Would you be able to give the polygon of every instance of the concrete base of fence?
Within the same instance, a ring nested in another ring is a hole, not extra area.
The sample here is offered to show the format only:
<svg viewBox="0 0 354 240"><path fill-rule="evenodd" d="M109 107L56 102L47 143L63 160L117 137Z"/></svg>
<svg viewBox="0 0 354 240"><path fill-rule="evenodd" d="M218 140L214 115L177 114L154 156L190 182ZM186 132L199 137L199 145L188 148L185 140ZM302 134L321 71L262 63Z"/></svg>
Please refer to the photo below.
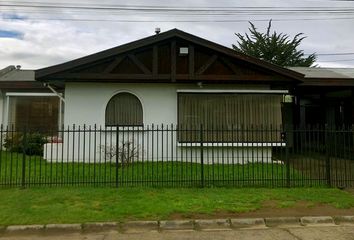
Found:
<svg viewBox="0 0 354 240"><path fill-rule="evenodd" d="M203 164L244 164L261 162L264 163L272 163L272 152L272 147L277 146L283 146L282 144L274 143L263 143L239 144L222 144L203 145L203 151L204 155L203 160ZM116 161L115 157L111 157L111 154L103 153L100 149L100 145L93 146L89 145L85 145L76 143L74 146L61 143L48 143L44 145L43 158L49 162L54 163L60 162L67 163L79 162L86 163L99 163L114 162ZM187 144L181 145L177 144L171 146L162 153L160 151L156 152L156 147L151 146L140 149L140 153L136 153L133 161L140 162L152 162L165 161L201 163L200 154L200 145ZM279 160L273 163L280 164L284 164L284 162ZM105 146L108 148L115 147L114 143L112 146ZM166 145L162 145L158 147L161 148Z"/></svg>

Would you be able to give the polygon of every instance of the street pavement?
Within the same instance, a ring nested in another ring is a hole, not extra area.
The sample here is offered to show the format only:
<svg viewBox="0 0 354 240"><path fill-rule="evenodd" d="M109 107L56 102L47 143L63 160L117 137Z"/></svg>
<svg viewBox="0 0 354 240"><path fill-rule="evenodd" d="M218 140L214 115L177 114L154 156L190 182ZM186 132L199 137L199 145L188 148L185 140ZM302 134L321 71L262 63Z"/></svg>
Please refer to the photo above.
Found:
<svg viewBox="0 0 354 240"><path fill-rule="evenodd" d="M116 231L103 232L77 233L71 233L59 232L55 234L44 234L8 235L0 235L0 240L116 240L178 240L182 239L191 240L204 240L208 239L213 240L282 240L354 240L354 225L324 225L320 226L307 226L303 227L299 226L291 226L279 228L274 227L270 228L256 228L232 230L197 231L191 230L181 230L165 231L159 232L155 231L136 233L120 233Z"/></svg>

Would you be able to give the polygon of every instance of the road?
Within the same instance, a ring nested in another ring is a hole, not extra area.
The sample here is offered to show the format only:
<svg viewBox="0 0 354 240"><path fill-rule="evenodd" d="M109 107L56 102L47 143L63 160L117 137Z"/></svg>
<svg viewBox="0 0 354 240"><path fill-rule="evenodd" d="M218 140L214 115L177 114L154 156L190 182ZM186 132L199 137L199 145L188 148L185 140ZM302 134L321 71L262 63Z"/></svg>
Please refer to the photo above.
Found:
<svg viewBox="0 0 354 240"><path fill-rule="evenodd" d="M232 230L208 231L177 231L149 232L124 234L113 231L108 232L86 233L75 233L43 235L12 235L0 235L0 240L113 240L117 239L122 240L173 240L177 239L204 240L208 239L215 240L280 240L354 240L354 225L341 226L335 226L331 226L297 227L275 228L264 228Z"/></svg>

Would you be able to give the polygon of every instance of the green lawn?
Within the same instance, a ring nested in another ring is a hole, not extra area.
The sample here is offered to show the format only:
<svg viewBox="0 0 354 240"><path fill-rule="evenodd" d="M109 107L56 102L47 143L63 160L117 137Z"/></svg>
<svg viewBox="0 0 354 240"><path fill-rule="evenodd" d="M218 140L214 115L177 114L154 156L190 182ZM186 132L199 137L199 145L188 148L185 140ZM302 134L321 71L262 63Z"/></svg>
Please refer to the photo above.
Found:
<svg viewBox="0 0 354 240"><path fill-rule="evenodd" d="M254 211L263 207L266 202L275 202L278 208L288 208L300 201L305 202L310 206L328 204L336 208L354 208L354 195L337 189L319 188L268 189L260 188L246 188L242 189L232 188L145 188L127 188L121 189L85 187L64 187L62 188L34 188L22 190L14 188L0 190L0 225L21 224L72 223L77 223L95 221L157 220L167 219L176 214L186 217L196 214L204 214L211 215L218 212L237 213Z"/></svg>
<svg viewBox="0 0 354 240"><path fill-rule="evenodd" d="M99 164L89 163L59 163L47 161L38 156L26 156L24 163L25 165L25 171L23 176L23 163L22 159L23 155L18 153L3 152L0 155L0 184L3 186L20 186L24 178L26 186L43 184L48 185L90 185L127 186L167 186L194 187L201 186L204 179L204 186L255 186L259 187L266 186L286 186L286 166L278 164L259 163L247 164L205 164L203 165L190 162L139 162L123 167L117 166L113 163L108 162ZM313 186L314 185L324 185L326 180L320 179L316 181L310 180L308 176L291 168L290 171L290 177L293 185Z"/></svg>

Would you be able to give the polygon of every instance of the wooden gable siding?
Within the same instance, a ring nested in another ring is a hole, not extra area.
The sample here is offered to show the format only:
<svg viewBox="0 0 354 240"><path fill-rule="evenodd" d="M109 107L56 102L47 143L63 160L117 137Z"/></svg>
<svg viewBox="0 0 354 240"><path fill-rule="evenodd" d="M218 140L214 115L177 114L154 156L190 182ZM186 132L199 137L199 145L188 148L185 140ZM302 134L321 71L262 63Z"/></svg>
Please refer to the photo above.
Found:
<svg viewBox="0 0 354 240"><path fill-rule="evenodd" d="M98 82L188 82L194 81L223 82L233 83L241 81L246 82L271 82L275 84L280 83L292 84L301 82L304 75L237 52L231 49L176 29L142 39L71 61L61 64L41 69L35 71L36 80L47 82L76 81L87 82L91 81ZM188 55L182 56L179 53L180 47L186 47L190 50Z"/></svg>
<svg viewBox="0 0 354 240"><path fill-rule="evenodd" d="M148 82L183 82L192 80L199 81L281 81L291 81L291 79L264 69L256 65L232 58L220 52L214 51L202 46L177 38L173 38L159 43L150 45L114 56L77 67L59 73L53 74L49 77L52 79L72 81L109 81L130 82L146 80ZM180 55L179 52L180 47L187 47L189 51L188 55Z"/></svg>

